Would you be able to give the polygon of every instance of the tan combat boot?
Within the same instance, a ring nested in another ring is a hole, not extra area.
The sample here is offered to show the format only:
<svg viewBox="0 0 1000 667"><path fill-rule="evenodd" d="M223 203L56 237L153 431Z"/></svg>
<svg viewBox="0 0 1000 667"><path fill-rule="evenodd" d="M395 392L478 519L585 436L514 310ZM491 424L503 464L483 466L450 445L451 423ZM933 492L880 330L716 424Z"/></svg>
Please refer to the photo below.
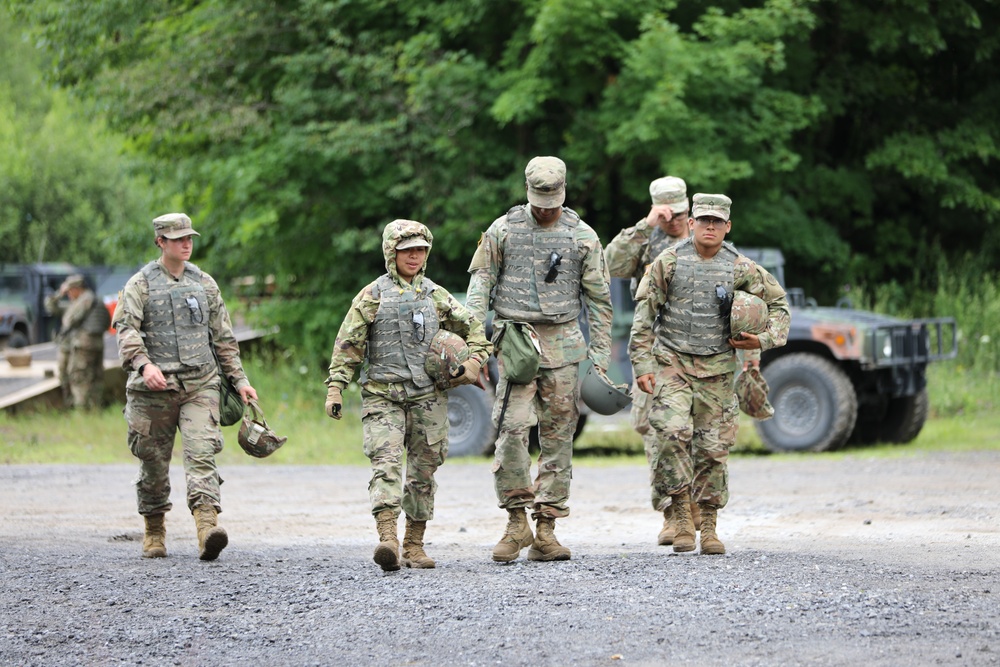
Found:
<svg viewBox="0 0 1000 667"><path fill-rule="evenodd" d="M426 554L423 548L423 539L427 521L417 521L407 517L402 549L402 562L406 567L420 569L436 568L435 561Z"/></svg>
<svg viewBox="0 0 1000 667"><path fill-rule="evenodd" d="M531 545L534 539L524 507L515 509L508 509L508 521L504 535L493 550L492 557L495 562L509 562L517 559L522 549Z"/></svg>
<svg viewBox="0 0 1000 667"><path fill-rule="evenodd" d="M571 556L570 549L560 544L554 535L555 517L539 516L536 521L536 535L528 554L528 560L539 561L569 560Z"/></svg>
<svg viewBox="0 0 1000 667"><path fill-rule="evenodd" d="M693 500L690 505L691 509L692 519L695 530L700 530L702 523L702 516L700 507L699 503L698 503Z"/></svg>
<svg viewBox="0 0 1000 667"><path fill-rule="evenodd" d="M673 522L673 505L669 505L663 512L664 520L662 528L657 537L657 544L663 546L672 544L674 539L675 529Z"/></svg>
<svg viewBox="0 0 1000 667"><path fill-rule="evenodd" d="M204 560L215 560L228 543L228 536L225 530L217 525L217 510L212 505L198 505L192 512L196 523L199 546L199 559Z"/></svg>
<svg viewBox="0 0 1000 667"><path fill-rule="evenodd" d="M392 510L383 510L375 516L380 543L375 549L373 560L385 571L395 571L400 569L399 558L399 543L397 533L397 517Z"/></svg>
<svg viewBox="0 0 1000 667"><path fill-rule="evenodd" d="M142 556L144 558L163 558L167 556L165 545L165 535L164 514L147 515L144 516L145 526L145 531Z"/></svg>
<svg viewBox="0 0 1000 667"><path fill-rule="evenodd" d="M701 554L706 555L720 555L726 553L724 544L718 538L716 533L717 517L717 508L705 505L701 505L702 521L702 525L700 538Z"/></svg>
<svg viewBox="0 0 1000 667"><path fill-rule="evenodd" d="M695 550L695 530L692 517L689 492L686 490L679 494L672 496L672 504L674 508L674 521L675 531L673 543L673 551L678 553L691 551Z"/></svg>

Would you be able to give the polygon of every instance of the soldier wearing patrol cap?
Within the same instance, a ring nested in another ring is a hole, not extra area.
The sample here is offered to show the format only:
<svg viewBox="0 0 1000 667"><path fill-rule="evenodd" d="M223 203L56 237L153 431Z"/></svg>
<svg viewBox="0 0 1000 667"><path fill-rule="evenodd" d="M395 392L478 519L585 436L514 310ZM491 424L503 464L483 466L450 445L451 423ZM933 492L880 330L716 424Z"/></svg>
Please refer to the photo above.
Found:
<svg viewBox="0 0 1000 667"><path fill-rule="evenodd" d="M508 512L508 527L493 552L493 560L503 563L517 559L522 548L530 547L528 559L543 561L570 559L570 550L559 543L554 534L555 519L568 516L573 432L578 421L578 364L589 357L604 378L610 361L611 304L605 256L597 234L572 209L563 206L566 194L566 164L554 156L533 157L524 171L528 204L517 205L493 222L482 238L469 267L468 308L482 322L491 306L495 312L494 339L502 349L504 329L516 323L529 323L538 337L540 348L539 371L527 384L510 384L509 405L498 435L493 472L499 506ZM540 445L537 476L532 480L528 442L533 410L537 417ZM583 306L588 310L590 333L589 346L577 322ZM496 396L505 396L509 385L501 370ZM533 534L524 511L531 508L537 534ZM498 399L494 406L494 420L498 419L504 403Z"/></svg>
<svg viewBox="0 0 1000 667"><path fill-rule="evenodd" d="M419 222L399 219L384 227L382 247L387 272L368 285L355 297L340 328L330 360L326 406L327 415L338 420L342 417L342 391L352 380L356 369L366 360L366 378L362 385L364 451L371 461L370 500L379 538L373 559L385 572L401 569L397 523L401 511L406 517L401 563L412 568L435 568L435 562L423 550L426 522L434 517L435 472L446 458L448 443L447 388L477 382L480 368L490 354L491 346L485 337L483 326L448 291L425 276L426 262L434 238L428 228Z"/></svg>
<svg viewBox="0 0 1000 667"><path fill-rule="evenodd" d="M109 313L104 303L89 287L83 275L75 274L66 278L58 291L46 298L44 306L48 314L62 317L57 340L58 347L57 366L65 404L78 408L94 409L100 407L104 383L104 335L110 324ZM63 297L68 298L68 303L63 302Z"/></svg>
<svg viewBox="0 0 1000 667"><path fill-rule="evenodd" d="M154 240L162 255L145 266L128 281L120 297L114 318L122 367L129 373L126 388L127 403L125 410L130 451L140 460L140 473L136 483L139 513L144 516L146 527L142 557L166 557L164 514L171 509L169 468L176 432L180 430L187 490L187 505L195 519L201 560L214 560L228 543L227 532L217 525L217 514L221 511L220 482L215 456L223 447L219 410L220 369L232 379L244 402L258 399L244 372L230 318L215 280L189 261L193 248L193 236L200 236L185 213L172 213L153 219Z"/></svg>
<svg viewBox="0 0 1000 667"><path fill-rule="evenodd" d="M695 550L695 530L689 504L697 501L702 517L700 546L702 554L724 554L726 549L716 533L717 512L729 502L727 455L737 436L739 407L734 392L734 376L738 362L736 350L771 349L785 344L791 319L784 292L772 275L724 241L731 228L731 200L723 194L696 194L692 199L691 238L663 251L651 264L636 293L637 305L628 348L638 388L652 397L649 421L657 437L650 461L653 495L671 499L674 552ZM734 291L738 289L760 298L767 306L767 325L761 333L742 332L735 338L730 329L730 313Z"/></svg>

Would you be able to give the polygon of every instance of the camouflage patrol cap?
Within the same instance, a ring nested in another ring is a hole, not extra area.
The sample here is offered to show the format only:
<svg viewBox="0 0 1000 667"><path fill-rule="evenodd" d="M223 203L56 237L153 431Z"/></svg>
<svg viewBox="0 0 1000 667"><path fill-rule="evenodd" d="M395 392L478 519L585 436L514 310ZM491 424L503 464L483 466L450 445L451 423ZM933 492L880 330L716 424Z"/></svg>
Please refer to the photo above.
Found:
<svg viewBox="0 0 1000 667"><path fill-rule="evenodd" d="M464 372L463 364L469 359L470 355L467 344L461 337L454 333L440 328L431 341L430 348L425 360L425 370L439 388L446 389L451 386L451 380Z"/></svg>
<svg viewBox="0 0 1000 667"><path fill-rule="evenodd" d="M65 279L61 286L61 289L78 288L86 288L86 282L85 277L81 274L72 274Z"/></svg>
<svg viewBox="0 0 1000 667"><path fill-rule="evenodd" d="M732 201L729 197L721 194L708 194L698 193L693 196L692 201L692 208L691 217L696 218L707 216L712 216L726 221L730 221L730 216Z"/></svg>
<svg viewBox="0 0 1000 667"><path fill-rule="evenodd" d="M668 205L674 213L685 213L689 207L689 201L687 197L685 181L677 177L667 176L653 181L648 188L653 205Z"/></svg>
<svg viewBox="0 0 1000 667"><path fill-rule="evenodd" d="M532 159L528 164L525 171L527 198L530 204L545 209L560 207L565 202L566 165L561 159L550 156L540 156Z"/></svg>
<svg viewBox="0 0 1000 667"><path fill-rule="evenodd" d="M157 237L162 236L168 239L176 239L188 236L200 236L200 234L193 229L191 219L185 213L170 213L158 217L153 220L153 225L154 231Z"/></svg>
<svg viewBox="0 0 1000 667"><path fill-rule="evenodd" d="M752 366L736 377L735 390L741 410L751 417L760 420L765 420L774 416L774 409L768 400L769 387L759 368Z"/></svg>
<svg viewBox="0 0 1000 667"><path fill-rule="evenodd" d="M758 335L766 331L768 320L768 311L767 304L757 296L741 290L736 290L733 297L730 317L731 337L736 338L743 333Z"/></svg>

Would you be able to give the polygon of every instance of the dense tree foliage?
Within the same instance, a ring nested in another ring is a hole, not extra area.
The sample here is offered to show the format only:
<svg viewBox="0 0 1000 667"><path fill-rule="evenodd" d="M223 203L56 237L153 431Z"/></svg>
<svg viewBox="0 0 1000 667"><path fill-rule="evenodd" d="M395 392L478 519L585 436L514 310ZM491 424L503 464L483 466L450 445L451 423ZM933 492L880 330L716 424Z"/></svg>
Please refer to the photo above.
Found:
<svg viewBox="0 0 1000 667"><path fill-rule="evenodd" d="M194 216L203 233L200 262L224 276L274 274L279 295L270 312L292 339L324 354L351 296L381 269L378 232L393 217L415 218L430 225L436 232L431 274L453 291L465 289L465 269L481 230L510 206L523 201L523 166L535 154L557 154L569 165L569 203L606 240L648 211L648 181L668 173L686 178L691 192L725 192L735 199L733 241L743 245L779 245L789 259L789 273L813 292L830 299L844 283L894 280L926 289L942 255L955 260L971 250L989 258L999 251L997 161L999 122L993 108L1000 86L991 75L997 62L997 4L992 0L886 0L875 5L862 0L629 0L95 0L5 0L33 31L36 41L52 58L52 80L98 102L102 114L142 155L156 160L161 180L178 184L175 202Z"/></svg>
<svg viewBox="0 0 1000 667"><path fill-rule="evenodd" d="M42 80L41 53L21 40L4 10L0 10L0 50L5 64L0 69L0 167L0 262L70 261L83 264L128 263L143 241L133 233L135 216L147 205L141 181L131 173L134 160L124 157L121 137L108 132L99 120L88 119L83 106L61 90L49 90Z"/></svg>

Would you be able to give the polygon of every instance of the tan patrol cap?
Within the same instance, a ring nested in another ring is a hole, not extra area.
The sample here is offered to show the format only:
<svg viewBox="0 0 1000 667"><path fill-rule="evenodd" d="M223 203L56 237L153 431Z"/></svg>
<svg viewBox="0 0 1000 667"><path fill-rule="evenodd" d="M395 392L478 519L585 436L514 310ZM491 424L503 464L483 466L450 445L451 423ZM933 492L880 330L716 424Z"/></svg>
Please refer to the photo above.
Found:
<svg viewBox="0 0 1000 667"><path fill-rule="evenodd" d="M157 237L162 236L168 239L177 239L192 235L197 236L201 235L193 229L191 220L185 213L170 213L158 217L153 220L154 231Z"/></svg>
<svg viewBox="0 0 1000 667"><path fill-rule="evenodd" d="M706 216L716 217L725 221L729 221L732 202L730 198L721 194L708 194L698 193L693 196L692 201L693 202L691 216L695 218Z"/></svg>
<svg viewBox="0 0 1000 667"><path fill-rule="evenodd" d="M685 181L677 177L667 176L655 180L650 184L649 191L653 205L668 205L673 213L686 213L689 207L689 201L687 197Z"/></svg>
<svg viewBox="0 0 1000 667"><path fill-rule="evenodd" d="M527 198L530 204L538 207L547 209L561 207L565 200L566 166L561 159L550 156L540 156L532 159L528 164L525 171Z"/></svg>

